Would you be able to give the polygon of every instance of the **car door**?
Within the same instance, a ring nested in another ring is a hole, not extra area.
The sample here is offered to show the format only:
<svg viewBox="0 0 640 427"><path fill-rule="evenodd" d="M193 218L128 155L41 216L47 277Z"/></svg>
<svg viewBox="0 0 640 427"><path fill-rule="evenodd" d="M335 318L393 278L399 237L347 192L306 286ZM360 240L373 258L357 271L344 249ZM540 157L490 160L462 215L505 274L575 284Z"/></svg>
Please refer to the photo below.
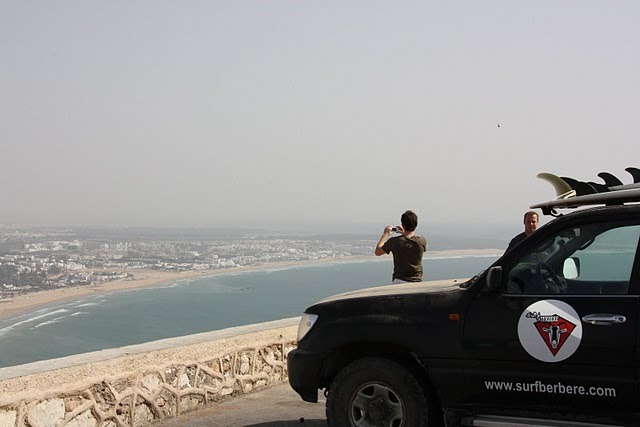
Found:
<svg viewBox="0 0 640 427"><path fill-rule="evenodd" d="M463 340L464 371L466 386L465 404L502 414L510 407L525 411L531 416L583 417L587 419L592 414L616 414L621 410L637 408L636 359L637 312L639 307L638 284L638 245L640 226L638 222L608 220L595 223L572 224L534 233L530 241L502 259L502 292L488 292L486 286L477 296L466 313Z"/></svg>

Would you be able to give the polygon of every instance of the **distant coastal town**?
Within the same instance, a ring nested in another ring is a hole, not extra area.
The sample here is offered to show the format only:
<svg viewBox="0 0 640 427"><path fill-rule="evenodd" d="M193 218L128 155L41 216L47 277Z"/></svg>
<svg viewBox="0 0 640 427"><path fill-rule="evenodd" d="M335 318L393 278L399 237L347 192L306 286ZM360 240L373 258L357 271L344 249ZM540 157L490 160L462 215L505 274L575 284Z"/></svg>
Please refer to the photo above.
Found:
<svg viewBox="0 0 640 427"><path fill-rule="evenodd" d="M373 249L371 241L360 239L335 241L318 239L262 237L255 234L233 237L220 238L210 237L199 239L190 234L181 237L175 232L168 236L162 236L155 229L146 233L137 231L131 239L125 233L107 229L39 228L19 227L2 225L0 229L0 300L33 292L106 283L111 281L134 280L137 270L154 270L166 272L201 272L265 265L272 263L308 261L367 255L371 255Z"/></svg>

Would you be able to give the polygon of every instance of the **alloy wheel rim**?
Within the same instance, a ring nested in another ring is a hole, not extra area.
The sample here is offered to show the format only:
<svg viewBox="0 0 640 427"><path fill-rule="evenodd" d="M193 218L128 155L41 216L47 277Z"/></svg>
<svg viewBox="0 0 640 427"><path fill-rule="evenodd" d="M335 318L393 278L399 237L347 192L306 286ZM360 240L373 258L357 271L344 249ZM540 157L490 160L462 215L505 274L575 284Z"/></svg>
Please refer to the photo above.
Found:
<svg viewBox="0 0 640 427"><path fill-rule="evenodd" d="M349 414L350 424L355 427L399 427L404 426L405 410L403 401L398 393L386 384L377 382L371 382L362 385L355 391L349 405Z"/></svg>

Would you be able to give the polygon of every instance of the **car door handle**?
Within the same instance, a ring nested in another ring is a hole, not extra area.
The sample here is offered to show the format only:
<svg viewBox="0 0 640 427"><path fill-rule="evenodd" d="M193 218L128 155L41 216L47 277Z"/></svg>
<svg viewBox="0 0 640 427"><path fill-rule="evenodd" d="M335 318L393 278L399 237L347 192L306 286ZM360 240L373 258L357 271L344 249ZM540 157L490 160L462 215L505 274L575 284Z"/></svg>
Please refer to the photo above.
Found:
<svg viewBox="0 0 640 427"><path fill-rule="evenodd" d="M582 317L582 321L588 323L595 325L603 325L608 326L608 325L624 323L626 322L626 317L621 315L615 314L609 314L604 313L600 314L594 314L586 315Z"/></svg>

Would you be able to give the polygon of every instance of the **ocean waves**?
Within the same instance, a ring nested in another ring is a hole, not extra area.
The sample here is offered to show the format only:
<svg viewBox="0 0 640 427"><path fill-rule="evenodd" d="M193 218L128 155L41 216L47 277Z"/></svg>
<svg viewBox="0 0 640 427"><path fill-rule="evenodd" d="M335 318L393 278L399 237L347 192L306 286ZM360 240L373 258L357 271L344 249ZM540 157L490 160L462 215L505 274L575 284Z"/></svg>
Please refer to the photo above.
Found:
<svg viewBox="0 0 640 427"><path fill-rule="evenodd" d="M64 313L68 313L70 311L67 309L58 309L58 310L47 312L44 310L39 310L32 315L25 318L25 319L16 321L0 329L0 337L11 332L18 328L22 326L27 326L31 324L39 322L44 319ZM20 319L22 318L20 317L12 320ZM59 317L65 317L64 315Z"/></svg>
<svg viewBox="0 0 640 427"><path fill-rule="evenodd" d="M86 300L76 301L65 305L65 308L55 308L41 309L35 312L5 320L0 329L0 337L4 336L13 332L23 332L26 330L33 330L64 321L66 319L73 318L89 313L78 309L85 308L96 307L105 302L105 298L99 301L91 302L83 302Z"/></svg>

